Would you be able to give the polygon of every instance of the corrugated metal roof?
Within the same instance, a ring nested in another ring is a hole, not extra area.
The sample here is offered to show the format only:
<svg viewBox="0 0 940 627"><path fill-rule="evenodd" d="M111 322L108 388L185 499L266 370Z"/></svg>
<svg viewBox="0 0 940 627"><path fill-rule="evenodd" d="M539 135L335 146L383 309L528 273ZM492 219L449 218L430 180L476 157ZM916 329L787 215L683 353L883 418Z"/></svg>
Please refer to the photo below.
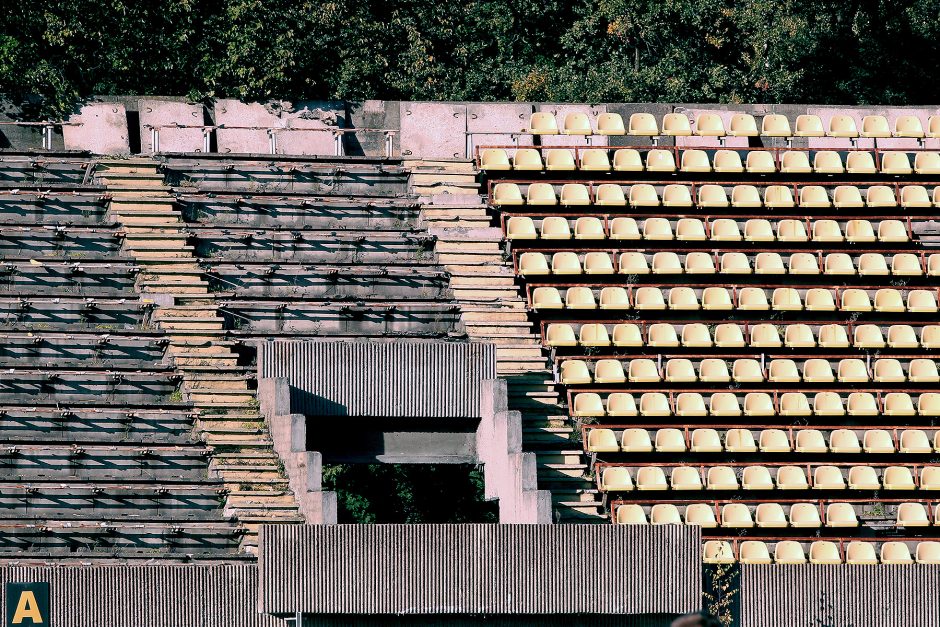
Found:
<svg viewBox="0 0 940 627"><path fill-rule="evenodd" d="M741 588L741 627L937 627L940 623L940 565L742 565Z"/></svg>
<svg viewBox="0 0 940 627"><path fill-rule="evenodd" d="M259 377L286 377L292 387L291 402L293 412L319 416L473 418L480 417L481 380L496 378L495 345L482 343L428 342L396 342L392 343L362 342L270 341L259 344Z"/></svg>
<svg viewBox="0 0 940 627"><path fill-rule="evenodd" d="M260 578L260 605L267 613L386 614L534 614L568 613L611 614L681 613L701 608L700 528L691 526L537 525L389 525L271 526L261 527Z"/></svg>
<svg viewBox="0 0 940 627"><path fill-rule="evenodd" d="M146 566L104 565L76 566L0 566L0 607L5 607L5 582L49 582L52 623L56 627L271 627L284 624L280 620L257 613L257 567L253 564L235 565L156 565Z"/></svg>

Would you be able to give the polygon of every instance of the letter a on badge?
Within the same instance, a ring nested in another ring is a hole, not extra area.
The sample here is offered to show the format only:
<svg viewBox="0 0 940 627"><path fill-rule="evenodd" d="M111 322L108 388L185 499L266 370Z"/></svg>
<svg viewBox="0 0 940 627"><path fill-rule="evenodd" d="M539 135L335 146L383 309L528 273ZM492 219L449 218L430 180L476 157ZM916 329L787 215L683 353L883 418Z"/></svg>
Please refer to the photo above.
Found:
<svg viewBox="0 0 940 627"><path fill-rule="evenodd" d="M24 619L30 619L31 623L26 623L35 625L44 624L43 620L34 592L30 590L24 590L20 596L12 620L12 624L24 624Z"/></svg>

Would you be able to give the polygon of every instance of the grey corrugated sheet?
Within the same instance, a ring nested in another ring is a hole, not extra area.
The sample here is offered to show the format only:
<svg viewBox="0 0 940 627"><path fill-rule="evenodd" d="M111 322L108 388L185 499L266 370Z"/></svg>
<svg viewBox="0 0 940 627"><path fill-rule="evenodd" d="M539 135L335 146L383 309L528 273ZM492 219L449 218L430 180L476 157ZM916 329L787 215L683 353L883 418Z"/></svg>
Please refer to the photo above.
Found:
<svg viewBox="0 0 940 627"><path fill-rule="evenodd" d="M271 627L284 624L280 620L259 614L257 610L257 567L253 564L242 565L66 566L34 567L0 566L0 607L5 607L5 582L45 581L50 583L52 623L56 627Z"/></svg>
<svg viewBox="0 0 940 627"><path fill-rule="evenodd" d="M485 343L413 342L380 343L372 342L269 341L259 344L259 377L286 377L292 388L292 411L309 415L342 416L462 418L480 417L481 380L496 378L495 345Z"/></svg>
<svg viewBox="0 0 940 627"><path fill-rule="evenodd" d="M940 565L743 565L741 580L741 627L937 627L940 623Z"/></svg>
<svg viewBox="0 0 940 627"><path fill-rule="evenodd" d="M260 607L268 613L389 614L542 614L597 613L614 614L680 613L701 608L700 528L692 526L534 525L476 525L412 525L262 526L260 546Z"/></svg>

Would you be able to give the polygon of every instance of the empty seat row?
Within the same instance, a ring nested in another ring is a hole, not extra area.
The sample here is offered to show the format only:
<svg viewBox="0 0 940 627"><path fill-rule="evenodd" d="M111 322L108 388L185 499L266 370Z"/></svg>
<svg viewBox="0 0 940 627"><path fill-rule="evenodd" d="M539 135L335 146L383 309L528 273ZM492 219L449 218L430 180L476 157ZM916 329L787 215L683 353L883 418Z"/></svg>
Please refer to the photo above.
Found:
<svg viewBox="0 0 940 627"><path fill-rule="evenodd" d="M770 275L789 274L793 275L876 276L925 276L920 256L913 253L898 253L889 257L879 253L863 253L856 259L846 253L829 253L824 256L813 253L801 252L790 254L786 263L780 253L764 252L752 256L739 252L728 252L718 255L705 252L676 253L664 251L651 254L640 252L628 252L619 254L616 270L611 254L604 252L591 252L581 255L572 251L557 252L551 255L551 264L545 254L531 251L519 255L518 274L525 277L553 275L608 275L616 273L633 275L644 274L751 274ZM940 276L940 254L933 253L926 258L926 276Z"/></svg>
<svg viewBox="0 0 940 627"><path fill-rule="evenodd" d="M671 383L727 383L733 381L740 383L853 383L940 383L940 373L934 360L926 358L911 359L906 365L896 358L876 358L870 365L860 358L845 358L832 362L824 358L811 358L804 360L801 367L792 359L771 359L766 369L761 362L752 358L739 358L732 361L719 358L700 359L697 369L692 360L685 358L672 358L665 360L661 369L656 359L644 358L624 359L603 359L593 362L577 359L566 359L560 364L559 381L564 385L639 383L658 383L663 381Z"/></svg>
<svg viewBox="0 0 940 627"><path fill-rule="evenodd" d="M808 288L803 297L797 288L782 287L771 290L757 287L745 287L732 291L723 287L708 287L701 290L701 301L693 288L681 286L668 289L648 286L635 288L607 287L600 289L599 299L595 299L594 292L590 287L567 287L563 300L558 287L543 287L533 288L531 305L534 310L560 309L601 310L667 310L690 311L701 310L724 311L728 310L751 311L824 311L909 313L934 313L938 312L936 296L932 290L916 289L908 291L906 300L900 290L889 288L877 289L872 300L866 290L853 288L844 289Z"/></svg>
<svg viewBox="0 0 940 627"><path fill-rule="evenodd" d="M711 503L690 503L684 507L684 516L680 513L679 506L667 503L659 503L651 506L648 520L643 506L636 504L621 504L616 511L617 524L678 524L697 525L707 528L723 527L740 529L757 527L762 528L796 528L817 529L823 527L845 528L858 527L859 523L852 503L831 503L826 506L824 518L820 513L820 507L814 503L796 503L785 506L779 503L769 502L753 506L742 503L728 503L717 508Z"/></svg>
<svg viewBox="0 0 940 627"><path fill-rule="evenodd" d="M780 154L763 150L748 150L742 161L742 154L735 150L717 150L710 159L708 152L698 149L676 151L661 149L648 150L644 159L639 150L631 148L615 149L611 160L609 149L581 149L576 154L565 148L546 149L542 152L533 148L520 148L515 151L512 160L504 149L486 149L481 153L480 168L486 171L506 170L525 171L568 171L615 172L695 173L804 174L813 173L831 175L851 174L930 175L940 174L940 152L928 151L914 153L913 162L906 151L886 151L878 154L879 165L871 152L853 151L846 153L845 163L837 151L815 151L811 160L809 151L789 150Z"/></svg>
<svg viewBox="0 0 940 627"><path fill-rule="evenodd" d="M740 543L739 552L736 557L731 541L723 540L707 540L703 546L703 562L713 564L729 564L737 561L743 564L843 564L866 565L887 564L940 564L940 542L930 540L917 542L914 555L904 541L885 541L877 552L875 543L860 541L851 541L845 544L844 557L837 543L825 540L816 540L811 543L808 557L801 543L791 540L782 540L775 543L772 559L767 542L755 540L745 540Z"/></svg>
<svg viewBox="0 0 940 627"><path fill-rule="evenodd" d="M800 323L785 325L782 338L778 325L767 323L749 325L751 331L746 335L742 326L734 323L723 323L714 327L714 333L703 323L692 323L676 325L669 323L652 323L648 327L644 338L640 325L633 323L621 323L614 325L610 334L605 324L595 323L582 324L577 335L571 323L553 323L546 327L545 344L554 347L584 346L589 347L648 347L667 348L673 347L704 348L716 347L723 348L776 348L784 346L791 348L876 348L915 349L921 347L928 349L940 349L940 325L926 325L920 329L920 335L911 325L892 325L887 328L887 341L880 326L872 324L856 325L850 334L845 326L837 324L820 325L815 336L812 326Z"/></svg>
<svg viewBox="0 0 940 627"><path fill-rule="evenodd" d="M633 469L623 466L603 466L598 487L604 492L619 492L661 490L684 491L719 490L844 490L848 489L877 490L940 490L940 466L927 466L920 468L920 482L915 481L915 471L906 466L890 466L882 468L867 466L850 466L846 470L832 465L817 465L810 474L806 468L795 466L779 466L774 474L766 465L743 466L739 472L731 466L712 466L705 469L689 466L672 467L667 482L667 470L659 466L643 466Z"/></svg>
<svg viewBox="0 0 940 627"><path fill-rule="evenodd" d="M761 135L773 137L786 137L885 138L896 137L922 139L940 137L940 116L929 116L925 125L919 117L914 115L900 115L894 121L893 131L886 117L881 115L865 115L860 123L851 114L833 114L825 125L819 115L805 114L797 116L792 127L788 118L780 114L764 114L759 127L755 116L745 113L732 113L727 129L720 113L706 112L697 114L693 119L683 113L666 113L660 125L651 113L632 113L625 124L621 114L610 112L598 115L596 130L592 127L589 116L584 112L567 113L560 127L554 114L547 112L531 113L526 132L537 135L589 135L593 134L604 135L666 136L749 137Z"/></svg>
<svg viewBox="0 0 940 627"><path fill-rule="evenodd" d="M710 428L694 429L688 443L680 428L658 428L652 438L648 430L637 427L624 429L619 439L611 428L593 427L587 430L586 452L605 453L627 452L632 453L659 452L663 453L706 452L755 453L791 453L890 454L898 452L909 454L928 454L940 451L940 437L936 431L932 443L926 431L919 429L903 429L896 441L890 432L883 429L865 429L861 442L855 430L841 428L832 430L827 441L823 431L816 429L795 429L796 436L792 437L785 430L774 428L761 429L757 440L748 428L731 428L725 431L723 441L717 430ZM850 481L850 485L874 485L877 490L878 483Z"/></svg>
<svg viewBox="0 0 940 627"><path fill-rule="evenodd" d="M541 239L554 241L611 239L616 240L684 241L749 242L814 242L836 243L845 241L850 243L883 242L906 242L911 238L903 221L892 219L882 220L876 224L864 219L847 220L843 229L836 220L824 219L813 221L789 218L773 221L761 218L745 220L743 232L735 219L723 218L707 221L694 218L678 218L674 225L668 218L650 217L640 220L630 217L618 217L610 220L606 227L602 219L591 216L583 216L576 219L572 230L567 218L560 216L547 216L541 219L539 229L532 217L526 216L512 216L506 222L506 238L512 241Z"/></svg>

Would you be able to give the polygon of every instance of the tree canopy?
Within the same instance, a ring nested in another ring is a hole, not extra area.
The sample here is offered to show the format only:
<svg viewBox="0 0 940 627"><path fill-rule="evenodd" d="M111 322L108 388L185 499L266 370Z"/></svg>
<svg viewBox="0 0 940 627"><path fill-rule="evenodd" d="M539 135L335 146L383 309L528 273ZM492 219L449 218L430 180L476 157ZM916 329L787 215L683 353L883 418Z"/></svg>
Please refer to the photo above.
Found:
<svg viewBox="0 0 940 627"><path fill-rule="evenodd" d="M16 102L32 99L34 115L63 116L88 95L176 95L198 100L224 96L245 99L338 99L735 102L865 104L923 104L940 100L940 83L931 78L938 55L940 17L935 0L471 0L449 4L431 0L155 0L34 0L9 3L0 16L0 93Z"/></svg>

